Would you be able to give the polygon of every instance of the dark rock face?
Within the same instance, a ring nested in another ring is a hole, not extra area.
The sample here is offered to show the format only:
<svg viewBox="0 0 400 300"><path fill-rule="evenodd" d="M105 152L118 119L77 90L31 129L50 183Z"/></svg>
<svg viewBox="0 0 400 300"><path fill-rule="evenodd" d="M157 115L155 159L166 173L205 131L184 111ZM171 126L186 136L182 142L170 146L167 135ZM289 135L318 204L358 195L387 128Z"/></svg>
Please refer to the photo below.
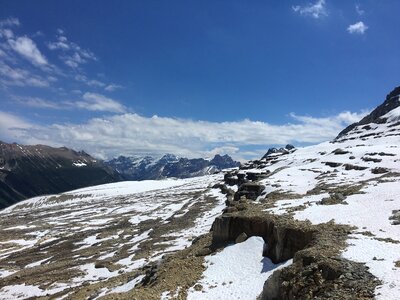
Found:
<svg viewBox="0 0 400 300"><path fill-rule="evenodd" d="M64 147L57 148L41 145L27 146L0 142L0 209L8 206L27 198L45 194L53 194L88 186L114 182L122 179L116 172L88 154L82 151L78 152Z"/></svg>
<svg viewBox="0 0 400 300"><path fill-rule="evenodd" d="M395 89L386 96L386 100L368 115L358 122L350 125L343 130L339 134L336 138L337 139L345 135L357 126L366 125L370 123L384 123L387 121L381 118L383 116L392 110L400 106L399 95L400 97L400 87L396 87ZM367 127L363 129L368 129Z"/></svg>
<svg viewBox="0 0 400 300"><path fill-rule="evenodd" d="M290 266L275 271L264 284L263 292L258 299L271 300L285 299L289 300L300 299L373 299L375 287L381 283L368 271L368 269L364 264L353 262L340 257L340 249L346 245L346 238L350 231L348 227L331 223L319 225L312 225L280 216L258 214L253 211L248 215L235 212L223 215L215 220L212 228L213 248L230 243L240 241L243 237L260 236L266 241L263 256L269 257L274 263L280 263L293 258L293 262Z"/></svg>
<svg viewBox="0 0 400 300"><path fill-rule="evenodd" d="M260 184L256 182L250 182L246 183L243 183L239 188L237 193L235 193L235 200L239 200L242 196L246 196L246 199L256 200L261 194L265 188L265 186Z"/></svg>
<svg viewBox="0 0 400 300"><path fill-rule="evenodd" d="M212 160L179 158L168 153L158 160L150 156L142 157L127 157L121 156L107 162L107 165L115 169L127 180L140 180L159 179L171 177L180 178L186 178L205 175L214 173L226 168L231 168L240 166L240 163L235 161L228 155L216 155Z"/></svg>
<svg viewBox="0 0 400 300"><path fill-rule="evenodd" d="M248 237L255 236L260 236L268 243L263 255L268 257L275 263L279 263L287 260L293 257L296 252L304 248L312 239L313 235L313 231L302 228L280 226L274 222L274 219L268 219L260 217L252 217L236 215L230 215L226 214L215 219L212 227L213 237L213 244L217 245L235 241L244 232Z"/></svg>

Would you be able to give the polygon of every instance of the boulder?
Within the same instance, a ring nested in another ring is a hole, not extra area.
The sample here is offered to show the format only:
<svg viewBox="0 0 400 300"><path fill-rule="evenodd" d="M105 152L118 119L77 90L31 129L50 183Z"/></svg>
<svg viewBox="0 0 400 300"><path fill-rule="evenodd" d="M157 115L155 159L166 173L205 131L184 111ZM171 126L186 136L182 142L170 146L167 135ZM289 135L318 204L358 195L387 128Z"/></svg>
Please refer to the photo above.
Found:
<svg viewBox="0 0 400 300"><path fill-rule="evenodd" d="M234 198L237 202L242 196L245 196L247 200L248 199L252 200L256 200L261 194L265 188L265 186L261 184L253 182L249 182L247 183L243 183L239 188L237 192L235 193Z"/></svg>

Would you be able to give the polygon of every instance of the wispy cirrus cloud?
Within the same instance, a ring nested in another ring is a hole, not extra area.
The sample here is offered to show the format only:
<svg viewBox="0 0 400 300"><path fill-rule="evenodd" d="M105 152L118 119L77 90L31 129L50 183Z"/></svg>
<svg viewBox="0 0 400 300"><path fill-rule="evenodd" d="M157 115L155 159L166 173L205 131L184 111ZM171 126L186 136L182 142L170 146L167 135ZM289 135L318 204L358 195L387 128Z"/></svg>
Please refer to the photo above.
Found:
<svg viewBox="0 0 400 300"><path fill-rule="evenodd" d="M48 48L53 51L57 50L61 51L60 57L64 62L68 66L72 68L77 68L81 65L86 63L90 60L94 61L98 60L94 53L87 49L84 49L74 42L69 41L65 34L63 30L57 29L58 35L55 41L49 42L47 44Z"/></svg>
<svg viewBox="0 0 400 300"><path fill-rule="evenodd" d="M363 111L358 113L346 112L331 116L321 118L291 114L292 122L287 124L280 125L257 121L247 120L232 122L214 122L154 116L147 117L132 113L126 113L107 117L93 118L84 123L76 124L53 124L45 127L31 124L29 128L24 126L17 131L14 123L4 125L14 127L14 134L13 139L20 142L29 143L37 142L59 146L63 145L78 149L83 149L102 158L110 158L117 155L148 154L158 155L168 153L191 157L206 157L213 153L224 152L233 156L238 159L260 157L270 145L316 143L332 139L346 126L362 118L367 112ZM245 150L249 145L259 150L249 151ZM11 115L8 119L14 118L18 120L18 117ZM242 157L243 152L249 156Z"/></svg>
<svg viewBox="0 0 400 300"><path fill-rule="evenodd" d="M5 86L33 87L41 87L39 88L49 87L51 82L55 81L56 79L50 76L48 77L43 76L34 74L30 71L20 68L16 67L12 67L4 62L0 62L0 83Z"/></svg>
<svg viewBox="0 0 400 300"><path fill-rule="evenodd" d="M368 26L363 23L365 22L360 21L356 23L348 26L347 31L351 34L361 34L361 35L365 33L368 28Z"/></svg>
<svg viewBox="0 0 400 300"><path fill-rule="evenodd" d="M123 113L127 111L126 107L122 105L122 104L115 100L100 94L87 92L83 96L83 101L77 101L76 104L79 108L81 108L93 111L102 111L118 113Z"/></svg>
<svg viewBox="0 0 400 300"><path fill-rule="evenodd" d="M47 66L48 62L45 56L41 53L36 44L34 41L26 36L22 36L24 37L19 37L15 39L11 38L9 38L8 42L12 49L36 66Z"/></svg>
<svg viewBox="0 0 400 300"><path fill-rule="evenodd" d="M360 16L364 15L365 11L366 10L363 10L360 4L356 4L355 7L355 9L358 15Z"/></svg>
<svg viewBox="0 0 400 300"><path fill-rule="evenodd" d="M15 101L26 107L30 107L48 109L56 109L58 110L67 109L68 105L66 103L62 102L57 102L51 101L37 97L15 97Z"/></svg>
<svg viewBox="0 0 400 300"><path fill-rule="evenodd" d="M76 81L81 82L91 87L104 87L107 85L103 82L95 79L89 79L86 75L80 74L76 75L75 74L74 78Z"/></svg>
<svg viewBox="0 0 400 300"><path fill-rule="evenodd" d="M73 90L81 89L86 90L81 86L77 86L76 82L96 90L101 89L111 93L122 86L114 83L108 83L105 79L99 80L95 78L90 78L90 74L86 75L83 65L91 61L98 61L96 55L91 51L82 47L76 43L69 40L63 29L58 29L55 40L51 41L43 41L46 36L42 31L38 31L34 34L30 35L20 33L22 24L19 19L10 17L6 19L0 20L0 60L0 88L25 87L40 87L44 91L58 91L64 95L69 93L73 95ZM52 51L55 51L59 60L54 59L54 55L50 55ZM71 91L68 91L68 85L71 85Z"/></svg>
<svg viewBox="0 0 400 300"><path fill-rule="evenodd" d="M102 112L119 113L123 113L127 111L126 107L116 100L110 98L100 94L87 92L83 94L82 99L71 101L72 100L58 101L53 101L45 99L38 97L13 97L15 102L26 107L31 107L43 109L66 110L85 110Z"/></svg>
<svg viewBox="0 0 400 300"><path fill-rule="evenodd" d="M105 91L112 92L118 89L124 88L120 85L116 84L111 84L107 85L104 89Z"/></svg>
<svg viewBox="0 0 400 300"><path fill-rule="evenodd" d="M300 14L300 15L312 17L316 19L323 17L328 15L328 13L325 0L319 0L314 3L309 3L304 5L300 5L292 6L292 10L295 12Z"/></svg>

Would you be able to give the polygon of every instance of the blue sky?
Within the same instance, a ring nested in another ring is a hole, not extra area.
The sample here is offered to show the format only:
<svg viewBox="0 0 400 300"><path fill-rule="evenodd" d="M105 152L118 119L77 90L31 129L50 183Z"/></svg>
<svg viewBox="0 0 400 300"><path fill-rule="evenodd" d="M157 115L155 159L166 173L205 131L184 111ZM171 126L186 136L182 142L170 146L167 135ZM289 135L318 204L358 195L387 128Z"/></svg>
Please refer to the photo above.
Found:
<svg viewBox="0 0 400 300"><path fill-rule="evenodd" d="M119 1L0 1L0 139L8 142L39 143L83 149L99 157L108 158L118 155L174 153L178 155L207 157L217 153L227 153L239 159L258 157L270 146L291 143L302 146L331 139L346 125L355 121L384 100L385 95L398 84L400 44L397 13L400 8L400 1L371 1L294 0L290 1Z"/></svg>

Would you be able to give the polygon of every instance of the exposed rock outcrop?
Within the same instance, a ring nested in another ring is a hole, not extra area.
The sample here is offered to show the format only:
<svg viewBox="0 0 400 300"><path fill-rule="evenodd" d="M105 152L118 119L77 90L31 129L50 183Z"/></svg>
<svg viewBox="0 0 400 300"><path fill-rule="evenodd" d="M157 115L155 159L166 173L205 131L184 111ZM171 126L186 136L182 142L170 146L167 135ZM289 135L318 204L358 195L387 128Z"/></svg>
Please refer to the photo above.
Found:
<svg viewBox="0 0 400 300"><path fill-rule="evenodd" d="M287 299L373 299L375 288L379 283L373 275L368 272L368 268L363 264L352 262L340 257L340 252L346 245L346 239L351 230L348 226L337 225L332 222L319 225L312 225L308 222L294 220L286 216L278 216L257 211L256 207L249 204L247 211L226 214L216 219L212 228L212 246L216 247L240 240L242 236L261 236L266 242L263 255L270 258L274 263L280 263L293 258L293 263L288 267L275 271L271 277L267 280L260 298L264 300Z"/></svg>
<svg viewBox="0 0 400 300"><path fill-rule="evenodd" d="M279 263L287 260L293 257L296 252L304 248L312 239L314 232L310 227L302 223L292 222L283 222L274 216L270 215L269 217L257 215L230 214L226 214L215 219L212 229L213 235L213 244L216 246L225 244L230 242L234 242L243 232L248 236L261 236L266 242L266 247L263 255L269 257L275 263Z"/></svg>
<svg viewBox="0 0 400 300"><path fill-rule="evenodd" d="M238 190L235 194L234 199L238 200L243 196L247 197L245 198L247 199L256 200L261 194L265 188L265 186L256 182L249 182L241 184Z"/></svg>

